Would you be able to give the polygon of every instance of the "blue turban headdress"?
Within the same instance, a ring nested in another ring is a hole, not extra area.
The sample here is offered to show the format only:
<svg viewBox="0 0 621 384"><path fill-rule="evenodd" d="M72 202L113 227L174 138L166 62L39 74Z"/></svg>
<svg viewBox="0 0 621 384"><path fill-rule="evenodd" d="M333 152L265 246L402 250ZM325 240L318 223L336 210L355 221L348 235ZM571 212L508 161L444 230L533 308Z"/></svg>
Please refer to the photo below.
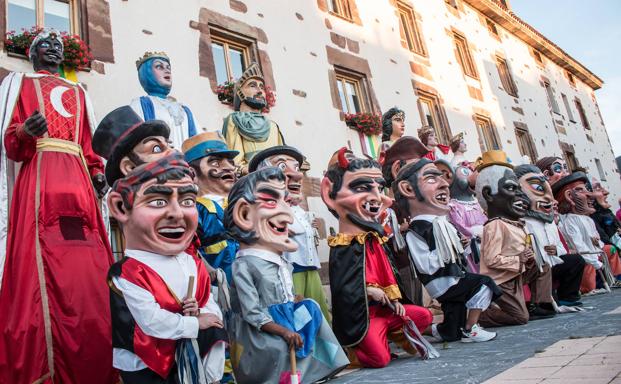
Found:
<svg viewBox="0 0 621 384"><path fill-rule="evenodd" d="M170 92L171 88L160 85L157 81L154 75L152 65L153 60L158 59L163 60L170 63L169 59L165 57L152 57L142 62L138 69L138 73L139 81L141 85L148 95L162 98L166 98Z"/></svg>

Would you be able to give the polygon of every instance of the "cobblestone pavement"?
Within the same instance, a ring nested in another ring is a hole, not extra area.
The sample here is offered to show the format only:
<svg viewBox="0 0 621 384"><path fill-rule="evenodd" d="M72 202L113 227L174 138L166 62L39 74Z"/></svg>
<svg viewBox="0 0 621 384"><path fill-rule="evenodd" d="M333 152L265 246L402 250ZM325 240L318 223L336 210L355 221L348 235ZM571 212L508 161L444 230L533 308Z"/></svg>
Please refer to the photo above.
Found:
<svg viewBox="0 0 621 384"><path fill-rule="evenodd" d="M381 369L364 369L349 373L330 381L329 384L402 383L423 383L462 384L481 383L533 356L538 353L546 353L546 349L559 340L621 335L621 290L617 290L610 294L600 295L583 299L584 307L591 308L586 312L558 315L555 318L535 321L523 326L504 327L496 329L498 333L497 339L491 342L475 344L465 344L458 342L436 345L442 355L438 359L423 361L415 357L401 358L392 362L388 367ZM566 379L561 377L560 383L571 383ZM580 379L580 384L586 384L590 382ZM549 353L554 355L555 345ZM494 384L502 382L495 379ZM617 344L617 353L621 352ZM597 370L589 367L584 369ZM615 363L621 364L618 359ZM582 371L582 368L573 368Z"/></svg>

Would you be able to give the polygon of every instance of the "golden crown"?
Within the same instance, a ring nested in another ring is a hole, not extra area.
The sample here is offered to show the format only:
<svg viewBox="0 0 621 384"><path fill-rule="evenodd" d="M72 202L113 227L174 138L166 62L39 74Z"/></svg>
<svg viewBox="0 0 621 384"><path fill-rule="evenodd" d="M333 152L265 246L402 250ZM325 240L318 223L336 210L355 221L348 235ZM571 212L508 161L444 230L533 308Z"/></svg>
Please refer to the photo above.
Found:
<svg viewBox="0 0 621 384"><path fill-rule="evenodd" d="M136 67L139 68L146 61L152 58L161 58L166 60L169 61L169 58L165 52L156 52L146 51L143 56L136 61Z"/></svg>
<svg viewBox="0 0 621 384"><path fill-rule="evenodd" d="M420 128L417 131L419 139L422 141L422 137L428 136L430 134L435 131L434 127L430 126L424 126Z"/></svg>
<svg viewBox="0 0 621 384"><path fill-rule="evenodd" d="M451 138L449 144L458 143L462 141L464 137L464 133L462 132L459 133L455 135Z"/></svg>
<svg viewBox="0 0 621 384"><path fill-rule="evenodd" d="M260 69L259 65L256 63L252 63L243 73L237 81L236 84L239 88L240 87L248 80L253 78L257 78L261 80L263 80L263 76Z"/></svg>

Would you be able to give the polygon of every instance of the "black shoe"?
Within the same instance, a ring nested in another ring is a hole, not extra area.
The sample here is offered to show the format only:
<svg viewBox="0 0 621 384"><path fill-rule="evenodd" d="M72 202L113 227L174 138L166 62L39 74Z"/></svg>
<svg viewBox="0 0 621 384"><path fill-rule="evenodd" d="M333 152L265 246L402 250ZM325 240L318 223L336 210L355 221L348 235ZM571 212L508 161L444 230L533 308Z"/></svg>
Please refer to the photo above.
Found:
<svg viewBox="0 0 621 384"><path fill-rule="evenodd" d="M529 321L537 320L542 319L554 317L557 313L554 311L542 308L540 305L535 304L531 304L531 306L529 306Z"/></svg>

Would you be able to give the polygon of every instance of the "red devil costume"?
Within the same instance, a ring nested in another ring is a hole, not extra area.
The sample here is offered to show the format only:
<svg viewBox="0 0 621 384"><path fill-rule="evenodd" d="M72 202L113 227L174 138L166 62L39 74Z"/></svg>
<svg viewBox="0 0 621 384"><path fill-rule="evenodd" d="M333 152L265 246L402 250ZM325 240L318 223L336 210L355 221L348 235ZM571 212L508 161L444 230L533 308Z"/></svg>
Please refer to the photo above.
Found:
<svg viewBox="0 0 621 384"><path fill-rule="evenodd" d="M352 348L350 357L366 367L385 367L390 361L390 352L387 341L387 336L399 343L407 352L416 353L406 340L401 330L404 324L404 318L408 316L419 330L424 330L432 321L431 313L427 309L410 304L411 300L403 296L399 276L394 267L389 247L385 244L387 240L383 235L383 228L377 221L387 198L380 193L384 183L379 164L372 159L347 159L344 152L340 151L336 162L330 166L322 183L322 198L329 208L339 219L339 234L329 238L330 253L329 268L333 315L333 331L343 346ZM408 303L403 306L405 317L398 316L389 304L376 301L371 297L371 289L381 290L382 296L396 308L401 306L400 301Z"/></svg>

